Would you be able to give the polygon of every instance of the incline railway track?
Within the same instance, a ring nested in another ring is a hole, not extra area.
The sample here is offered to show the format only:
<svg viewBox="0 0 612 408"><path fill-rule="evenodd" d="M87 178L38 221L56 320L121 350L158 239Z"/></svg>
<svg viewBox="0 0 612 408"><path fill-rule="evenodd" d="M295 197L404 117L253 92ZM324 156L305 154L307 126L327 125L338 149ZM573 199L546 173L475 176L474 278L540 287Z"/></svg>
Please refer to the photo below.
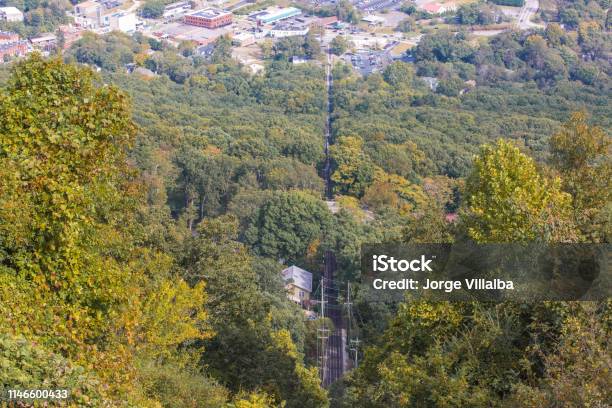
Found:
<svg viewBox="0 0 612 408"><path fill-rule="evenodd" d="M320 282L321 298L321 317L330 319L333 324L333 329L323 328L319 330L318 336L321 343L319 359L319 370L322 386L327 387L342 377L345 365L345 347L344 343L342 307L338 301L339 290L335 283L335 273L337 268L335 255L333 251L329 250L324 253L324 272ZM331 98L333 88L332 65L331 51L328 46L327 53L326 76L326 113L324 143L325 161L324 169L325 189L325 195L328 202L333 201L333 195L331 179L331 162L329 149L332 130L331 114L333 109Z"/></svg>

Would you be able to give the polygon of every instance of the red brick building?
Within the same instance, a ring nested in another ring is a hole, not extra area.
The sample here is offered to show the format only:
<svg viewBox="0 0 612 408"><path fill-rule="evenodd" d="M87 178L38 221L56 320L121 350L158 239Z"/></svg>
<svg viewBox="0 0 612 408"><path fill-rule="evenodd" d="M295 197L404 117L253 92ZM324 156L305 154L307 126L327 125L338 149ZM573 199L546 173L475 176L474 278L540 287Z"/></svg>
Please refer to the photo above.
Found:
<svg viewBox="0 0 612 408"><path fill-rule="evenodd" d="M12 57L27 55L26 54L28 50L28 45L27 41L17 41L13 42L0 43L0 63Z"/></svg>
<svg viewBox="0 0 612 408"><path fill-rule="evenodd" d="M184 16L184 23L187 24L212 29L228 25L232 23L232 13L223 11L223 10L209 8L197 11Z"/></svg>
<svg viewBox="0 0 612 408"><path fill-rule="evenodd" d="M10 42L14 42L19 41L19 35L13 32L4 31L0 31L0 44Z"/></svg>

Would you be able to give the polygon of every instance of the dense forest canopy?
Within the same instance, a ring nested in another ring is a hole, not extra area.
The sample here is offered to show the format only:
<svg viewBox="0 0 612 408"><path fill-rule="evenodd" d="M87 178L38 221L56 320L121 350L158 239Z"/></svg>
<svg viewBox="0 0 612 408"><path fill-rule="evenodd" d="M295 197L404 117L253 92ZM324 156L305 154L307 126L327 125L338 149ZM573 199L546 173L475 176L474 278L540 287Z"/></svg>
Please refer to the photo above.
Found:
<svg viewBox="0 0 612 408"><path fill-rule="evenodd" d="M611 242L610 35L602 1L559 2L561 6L545 29L507 32L485 39L441 29L427 33L410 53L415 63L397 61L364 78L339 61L333 68L331 161L334 213L325 201L323 140L327 94L320 47L313 35L264 44L265 71L255 74L231 58L231 39L221 36L211 55L202 56L191 41L175 45L136 34L84 35L62 58L34 55L2 71L0 97L0 374L3 386L33 388L48 380L49 386L71 388L73 406L204 407L577 407L612 405L610 367L611 303L555 302L536 304L499 304L407 302L398 305L373 302L359 288L359 249L365 242L452 242L461 238L481 242ZM359 353L361 364L327 391L320 387L315 340L322 321L305 319L302 310L288 299L279 271L294 263L311 271L318 282L325 250L336 252L339 288L353 283L352 301L358 318L354 328L364 345ZM361 17L347 1L316 12L356 21ZM465 7L465 26L484 18ZM310 56L314 61L296 66L289 62L292 56ZM338 55L352 45L336 40L331 46ZM132 67L147 68L146 75L125 72ZM166 2L148 1L144 7L154 10Z"/></svg>

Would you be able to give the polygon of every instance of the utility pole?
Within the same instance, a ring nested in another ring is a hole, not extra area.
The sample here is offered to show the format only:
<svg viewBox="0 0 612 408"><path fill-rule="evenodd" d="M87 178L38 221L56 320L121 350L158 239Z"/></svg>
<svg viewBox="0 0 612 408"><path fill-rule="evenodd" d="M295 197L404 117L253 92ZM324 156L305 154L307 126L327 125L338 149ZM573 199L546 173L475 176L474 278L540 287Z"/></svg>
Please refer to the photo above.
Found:
<svg viewBox="0 0 612 408"><path fill-rule="evenodd" d="M352 322L352 303L350 297L350 282L347 282L347 300L346 304L348 313L348 331L349 347L349 351L355 352L353 362L355 369L358 365L358 357L359 347L360 341L357 335L357 339L352 339L350 333Z"/></svg>
<svg viewBox="0 0 612 408"><path fill-rule="evenodd" d="M325 315L325 289L324 276L321 280L320 288L321 290L321 317L320 315L321 322L321 326L317 329L318 335L318 340L321 340L321 346L319 350L319 354L318 359L321 379L321 383L325 386L327 379L327 340L329 336L329 330L326 326Z"/></svg>
<svg viewBox="0 0 612 408"><path fill-rule="evenodd" d="M347 282L347 299L346 303L348 314L347 312L348 318L347 336L350 340L351 336L351 316L352 312L351 308L352 304L350 300L350 282Z"/></svg>
<svg viewBox="0 0 612 408"><path fill-rule="evenodd" d="M354 340L350 340L350 345L349 350L354 351L355 355L354 360L354 368L357 368L358 366L358 355L359 345L361 341L358 338Z"/></svg>

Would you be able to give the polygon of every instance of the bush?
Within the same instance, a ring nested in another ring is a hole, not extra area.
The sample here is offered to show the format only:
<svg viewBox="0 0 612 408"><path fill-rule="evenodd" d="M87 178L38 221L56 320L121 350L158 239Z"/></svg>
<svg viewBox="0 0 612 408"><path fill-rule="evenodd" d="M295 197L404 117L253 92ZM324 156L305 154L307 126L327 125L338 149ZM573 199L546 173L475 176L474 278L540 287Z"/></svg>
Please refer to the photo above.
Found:
<svg viewBox="0 0 612 408"><path fill-rule="evenodd" d="M7 396L7 389L33 389L37 388L52 389L68 389L71 400L81 407L96 407L104 405L104 398L101 392L101 385L97 378L83 368L74 364L60 355L50 352L42 346L34 342L29 341L24 338L2 334L0 338L0 379L2 379L0 390L0 395Z"/></svg>
<svg viewBox="0 0 612 408"><path fill-rule="evenodd" d="M437 93L451 97L454 97L459 95L461 91L464 87L464 83L461 79L457 78L449 78L451 79L442 80L440 81L436 90Z"/></svg>

